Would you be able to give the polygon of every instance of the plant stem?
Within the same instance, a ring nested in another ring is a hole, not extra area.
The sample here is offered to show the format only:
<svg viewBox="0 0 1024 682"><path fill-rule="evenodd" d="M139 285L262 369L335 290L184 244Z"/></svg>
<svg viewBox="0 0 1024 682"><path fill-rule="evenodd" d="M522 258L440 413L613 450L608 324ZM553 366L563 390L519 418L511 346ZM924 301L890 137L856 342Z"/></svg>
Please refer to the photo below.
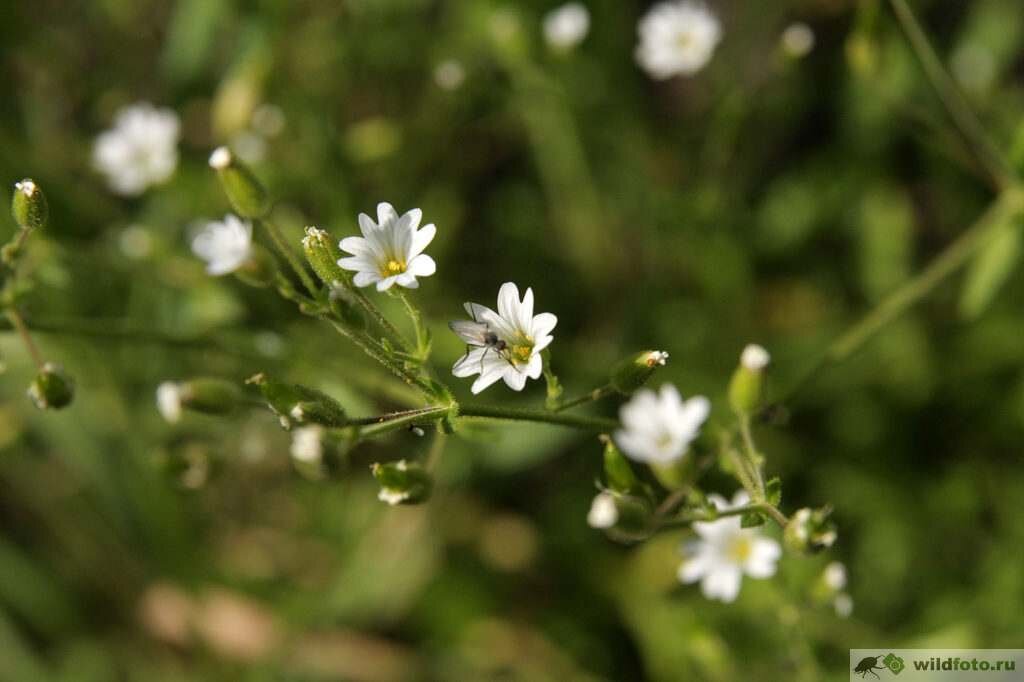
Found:
<svg viewBox="0 0 1024 682"><path fill-rule="evenodd" d="M618 425L617 421L605 418L555 414L546 411L490 406L482 406L462 405L459 411L459 417L476 417L515 421L522 421L553 424L598 432L608 432L614 430Z"/></svg>
<svg viewBox="0 0 1024 682"><path fill-rule="evenodd" d="M383 351L377 348L372 340L364 338L362 334L355 332L344 325L328 317L324 317L339 333L349 339L375 360L395 374L405 382L418 388L426 397L433 399L437 397L433 387L415 373L409 371L405 367L389 358Z"/></svg>
<svg viewBox="0 0 1024 682"><path fill-rule="evenodd" d="M765 498L765 487L757 450L751 433L750 418L748 415L744 415L739 418L739 427L746 455L746 461L751 479L755 487L755 491L751 494L756 502L763 502Z"/></svg>
<svg viewBox="0 0 1024 682"><path fill-rule="evenodd" d="M570 400L559 403L552 411L559 412L590 402L596 401L613 394L615 390L611 384L606 384L587 393Z"/></svg>
<svg viewBox="0 0 1024 682"><path fill-rule="evenodd" d="M377 421L365 427L359 428L357 435L361 438L371 437L391 432L409 425L431 421L440 418L451 411L454 406L433 406L419 410L412 410L400 414L404 415L392 418L387 415L371 419L385 419L385 421Z"/></svg>
<svg viewBox="0 0 1024 682"><path fill-rule="evenodd" d="M429 406L427 407L400 411L369 417L356 418L347 420L347 425L353 425L364 426L381 424L390 422L401 419L429 416L439 411L445 411L450 408L446 406Z"/></svg>
<svg viewBox="0 0 1024 682"><path fill-rule="evenodd" d="M720 518L737 516L752 512L762 513L771 517L779 526L784 528L788 523L788 518L773 505L766 503L752 503L742 507L731 509L721 510L713 514L703 513L704 512L684 514L664 521L662 526L676 526L687 525L697 522L713 521Z"/></svg>
<svg viewBox="0 0 1024 682"><path fill-rule="evenodd" d="M422 360L426 360L427 348L427 334L423 325L421 313L412 303L404 292L398 292L397 295L401 300L414 327L416 350L416 357Z"/></svg>
<svg viewBox="0 0 1024 682"><path fill-rule="evenodd" d="M37 368L41 370L45 366L45 361L37 346L35 344L23 319L15 307L11 306L6 312L7 316L21 338L28 352Z"/></svg>
<svg viewBox="0 0 1024 682"><path fill-rule="evenodd" d="M359 303L381 328L390 339L401 350L405 352L409 352L410 348L408 343L398 329L387 319L376 305L359 289L353 286L350 290L358 303Z"/></svg>
<svg viewBox="0 0 1024 682"><path fill-rule="evenodd" d="M982 125L969 106L953 80L946 71L941 61L905 0L889 0L912 49L920 62L925 74L953 122L980 162L992 176L999 189L1005 190L1015 183L1014 173L996 146L991 142Z"/></svg>
<svg viewBox="0 0 1024 682"><path fill-rule="evenodd" d="M1024 190L1013 187L1002 192L985 213L918 274L906 282L872 309L831 343L822 354L813 361L783 393L775 404L788 400L827 367L844 361L857 351L878 332L932 292L938 285L968 262L971 258L1001 226L1024 210Z"/></svg>
<svg viewBox="0 0 1024 682"><path fill-rule="evenodd" d="M315 295L318 289L312 277L306 269L301 260L287 242L278 228L269 219L264 219L256 222L262 222L280 254L284 257L310 295Z"/></svg>

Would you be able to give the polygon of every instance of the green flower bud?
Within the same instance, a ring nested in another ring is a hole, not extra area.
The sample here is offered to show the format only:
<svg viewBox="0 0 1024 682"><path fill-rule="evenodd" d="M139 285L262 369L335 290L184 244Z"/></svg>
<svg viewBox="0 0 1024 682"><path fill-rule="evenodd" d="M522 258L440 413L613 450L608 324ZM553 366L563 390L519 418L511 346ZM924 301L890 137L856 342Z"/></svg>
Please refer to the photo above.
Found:
<svg viewBox="0 0 1024 682"><path fill-rule="evenodd" d="M749 415L759 407L762 401L765 383L764 379L765 371L770 361L769 353L763 347L756 345L748 345L742 352L739 365L733 374L728 389L729 402L733 410L740 415Z"/></svg>
<svg viewBox="0 0 1024 682"><path fill-rule="evenodd" d="M12 200L12 215L17 225L24 230L41 229L45 228L48 218L48 205L44 194L40 187L32 180L27 178L15 184L15 190Z"/></svg>
<svg viewBox="0 0 1024 682"><path fill-rule="evenodd" d="M837 538L837 533L834 523L830 520L831 510L830 506L818 509L803 508L794 513L784 531L784 543L788 549L795 552L808 553L817 552L832 546Z"/></svg>
<svg viewBox="0 0 1024 682"><path fill-rule="evenodd" d="M327 285L333 285L336 281L347 285L351 283L350 274L339 266L337 262L341 257L338 246L326 231L310 225L305 231L305 236L302 240L303 251L310 265L319 278Z"/></svg>
<svg viewBox="0 0 1024 682"><path fill-rule="evenodd" d="M348 423L345 411L338 402L328 395L318 390L296 384L289 384L268 379L264 374L260 373L248 379L246 383L256 385L271 408L279 416L283 428L290 429L293 424L315 424L332 428L344 427Z"/></svg>
<svg viewBox="0 0 1024 682"><path fill-rule="evenodd" d="M223 415L230 414L239 406L242 396L241 389L236 383L218 378L194 378L178 384L178 395L182 407L197 412L213 415Z"/></svg>
<svg viewBox="0 0 1024 682"><path fill-rule="evenodd" d="M60 409L70 404L74 395L74 381L59 365L46 362L29 387L27 394L38 409Z"/></svg>
<svg viewBox="0 0 1024 682"><path fill-rule="evenodd" d="M404 459L396 462L374 463L371 467L371 471L381 487L377 498L391 505L406 504L418 504L427 500L431 493L433 482L431 475L419 464L414 462L409 462Z"/></svg>
<svg viewBox="0 0 1024 682"><path fill-rule="evenodd" d="M604 437L605 446L603 456L605 478L608 486L611 490L621 493L627 493L635 491L639 486L638 480L630 465L625 457L610 438Z"/></svg>
<svg viewBox="0 0 1024 682"><path fill-rule="evenodd" d="M209 165L217 172L226 195L237 213L244 218L256 219L264 217L270 209L270 202L266 191L249 169L237 161L228 148L222 146L214 150L209 159Z"/></svg>
<svg viewBox="0 0 1024 682"><path fill-rule="evenodd" d="M624 360L613 369L610 377L610 381L615 390L625 395L629 395L645 384L657 368L665 365L669 356L667 352L661 351L643 351Z"/></svg>

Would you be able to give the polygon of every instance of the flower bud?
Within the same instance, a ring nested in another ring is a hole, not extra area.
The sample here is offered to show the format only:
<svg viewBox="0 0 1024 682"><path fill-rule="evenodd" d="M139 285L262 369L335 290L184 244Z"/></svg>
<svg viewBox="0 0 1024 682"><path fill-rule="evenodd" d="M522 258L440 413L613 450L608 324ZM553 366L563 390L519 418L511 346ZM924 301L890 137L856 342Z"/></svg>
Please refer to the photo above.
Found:
<svg viewBox="0 0 1024 682"><path fill-rule="evenodd" d="M218 378L194 378L178 384L179 399L184 408L201 413L213 415L224 415L233 412L239 405L241 401L241 389L236 383Z"/></svg>
<svg viewBox="0 0 1024 682"><path fill-rule="evenodd" d="M590 527L608 531L614 538L622 540L639 539L649 534L649 525L652 511L649 503L641 498L602 490L593 500L587 516L587 522Z"/></svg>
<svg viewBox="0 0 1024 682"><path fill-rule="evenodd" d="M59 365L46 362L29 387L27 394L38 409L59 409L65 407L71 403L74 395L74 381Z"/></svg>
<svg viewBox="0 0 1024 682"><path fill-rule="evenodd" d="M765 382L764 377L766 369L770 361L770 355L762 346L750 344L742 352L739 365L734 372L729 385L728 394L730 405L737 414L748 415L755 411L760 405L762 400Z"/></svg>
<svg viewBox="0 0 1024 682"><path fill-rule="evenodd" d="M12 200L12 215L17 225L23 230L42 229L46 226L48 218L48 205L44 194L40 187L32 180L27 178L15 184L15 190Z"/></svg>
<svg viewBox="0 0 1024 682"><path fill-rule="evenodd" d="M803 508L794 513L784 531L784 543L788 549L795 552L812 553L832 546L837 538L837 534L834 523L830 520L831 508L826 507L819 509Z"/></svg>
<svg viewBox="0 0 1024 682"><path fill-rule="evenodd" d="M605 478L609 488L615 492L626 493L632 492L638 488L639 483L637 478L626 458L610 438L604 438L605 446L603 456Z"/></svg>
<svg viewBox="0 0 1024 682"><path fill-rule="evenodd" d="M326 231L313 226L308 226L305 230L305 236L302 240L303 250L307 260L314 271L324 284L331 285L338 282L348 285L352 282L349 273L341 268L336 262L342 257L337 246Z"/></svg>
<svg viewBox="0 0 1024 682"><path fill-rule="evenodd" d="M408 461L403 459L396 462L378 463L371 464L371 470L380 487L378 499L391 505L406 504L418 504L427 500L431 493L433 482L431 475L418 463Z"/></svg>
<svg viewBox="0 0 1024 682"><path fill-rule="evenodd" d="M337 401L321 391L296 384L289 384L268 379L264 374L260 373L248 379L246 383L256 385L271 408L279 416L283 428L290 429L293 424L313 424L333 428L343 427L348 424L345 411Z"/></svg>
<svg viewBox="0 0 1024 682"><path fill-rule="evenodd" d="M625 395L630 395L647 381L657 368L665 365L669 356L667 352L661 351L643 351L624 360L613 369L610 379L612 386L619 392Z"/></svg>
<svg viewBox="0 0 1024 682"><path fill-rule="evenodd" d="M237 213L243 217L253 219L263 218L270 208L269 198L266 191L249 169L236 160L228 148L222 146L214 150L209 159L209 165L217 172L226 195Z"/></svg>

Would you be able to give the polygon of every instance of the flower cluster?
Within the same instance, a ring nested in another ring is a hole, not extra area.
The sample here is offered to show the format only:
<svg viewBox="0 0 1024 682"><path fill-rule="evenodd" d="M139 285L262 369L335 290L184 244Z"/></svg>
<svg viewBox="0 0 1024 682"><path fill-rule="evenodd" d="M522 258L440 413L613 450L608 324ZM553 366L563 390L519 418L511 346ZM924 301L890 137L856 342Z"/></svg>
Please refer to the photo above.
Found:
<svg viewBox="0 0 1024 682"><path fill-rule="evenodd" d="M147 103L140 103L122 109L116 114L114 127L103 133L97 138L93 152L93 165L105 175L112 190L120 195L131 196L139 195L152 185L160 184L170 178L176 168L178 160L177 146L180 124L177 114L170 109L159 109Z"/></svg>

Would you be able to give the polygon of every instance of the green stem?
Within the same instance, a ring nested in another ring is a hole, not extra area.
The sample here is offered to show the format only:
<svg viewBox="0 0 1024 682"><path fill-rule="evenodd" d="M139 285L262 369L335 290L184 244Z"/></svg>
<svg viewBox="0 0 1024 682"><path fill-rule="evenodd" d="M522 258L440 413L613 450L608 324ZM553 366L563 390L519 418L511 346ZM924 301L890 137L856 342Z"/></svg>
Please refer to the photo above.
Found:
<svg viewBox="0 0 1024 682"><path fill-rule="evenodd" d="M35 344L23 319L17 309L12 306L6 312L7 316L20 337L35 365L41 370L45 366L45 361L37 346Z"/></svg>
<svg viewBox="0 0 1024 682"><path fill-rule="evenodd" d="M546 411L488 406L471 406L462 405L459 411L459 417L475 417L514 421L524 421L559 425L597 432L609 432L618 427L618 422L614 420L605 418L555 414Z"/></svg>
<svg viewBox="0 0 1024 682"><path fill-rule="evenodd" d="M419 410L413 410L402 413L395 413L403 416L383 415L374 419L379 420L359 429L358 434L360 438L372 437L388 433L413 424L421 424L436 420L453 410L455 406L433 406ZM386 421L378 421L382 419Z"/></svg>
<svg viewBox="0 0 1024 682"><path fill-rule="evenodd" d="M726 517L738 516L752 512L756 512L765 514L772 518L779 526L784 528L788 523L788 519L776 506L766 503L752 503L741 507L732 509L722 510L712 514L701 512L696 512L685 514L665 520L662 524L663 527L689 525L695 522L707 522Z"/></svg>
<svg viewBox="0 0 1024 682"><path fill-rule="evenodd" d="M312 277L306 269L300 258L290 246L278 228L269 219L264 219L256 222L262 222L280 254L284 257L303 285L311 295L315 295L318 289Z"/></svg>
<svg viewBox="0 0 1024 682"><path fill-rule="evenodd" d="M382 350L377 347L374 342L333 319L325 317L336 330L357 345L368 355L395 374L405 382L418 388L426 397L433 399L437 397L434 388L427 382L415 373L411 372L399 363L395 362Z"/></svg>
<svg viewBox="0 0 1024 682"><path fill-rule="evenodd" d="M751 493L756 502L763 502L765 498L765 488L759 456L752 436L749 415L742 415L739 420L739 427L745 451L749 474L756 490Z"/></svg>
<svg viewBox="0 0 1024 682"><path fill-rule="evenodd" d="M398 349L405 352L409 352L410 348L408 343L398 329L387 319L376 305L359 289L352 286L351 291L356 300L381 328L389 338L391 342L395 343Z"/></svg>
<svg viewBox="0 0 1024 682"><path fill-rule="evenodd" d="M999 189L1008 189L1016 181L1011 167L987 135L983 126L970 108L953 80L949 75L910 8L904 0L889 0L911 47L921 64L925 74L953 122L980 162L992 176Z"/></svg>
<svg viewBox="0 0 1024 682"><path fill-rule="evenodd" d="M940 254L922 271L880 302L856 323L832 342L795 380L775 403L784 402L802 389L826 367L846 360L882 329L932 292L938 285L968 262L971 258L1001 226L1024 210L1024 191L1014 187L1004 191L981 217L975 223Z"/></svg>
<svg viewBox="0 0 1024 682"><path fill-rule="evenodd" d="M551 411L560 412L587 403L596 401L615 393L615 389L611 384L607 384L591 391L581 396L560 403Z"/></svg>
<svg viewBox="0 0 1024 682"><path fill-rule="evenodd" d="M402 302L414 328L416 348L416 357L422 361L426 361L427 349L427 333L423 325L422 316L420 312L412 303L404 292L397 292L397 296Z"/></svg>

